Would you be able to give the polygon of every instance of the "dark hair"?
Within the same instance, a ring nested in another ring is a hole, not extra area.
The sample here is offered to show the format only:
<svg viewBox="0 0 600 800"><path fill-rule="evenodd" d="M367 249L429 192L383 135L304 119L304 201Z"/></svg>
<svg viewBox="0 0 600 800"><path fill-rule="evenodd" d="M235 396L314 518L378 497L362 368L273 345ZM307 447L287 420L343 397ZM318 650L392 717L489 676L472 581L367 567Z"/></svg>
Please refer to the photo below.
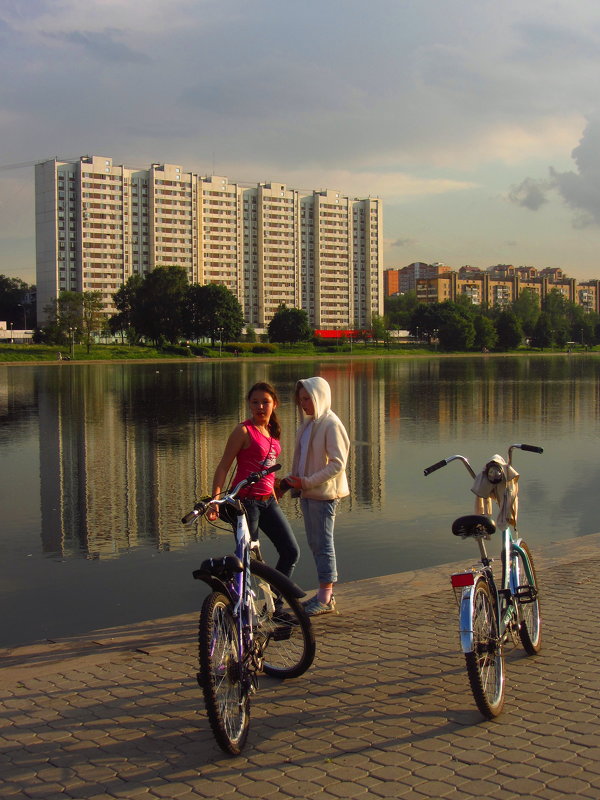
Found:
<svg viewBox="0 0 600 800"><path fill-rule="evenodd" d="M254 391L262 391L270 395L275 403L279 405L279 400L276 392L273 386L266 382L257 382L249 389L247 396L247 401L249 401ZM269 432L272 438L276 439L280 439L281 433L281 426L275 410L273 409L268 425Z"/></svg>

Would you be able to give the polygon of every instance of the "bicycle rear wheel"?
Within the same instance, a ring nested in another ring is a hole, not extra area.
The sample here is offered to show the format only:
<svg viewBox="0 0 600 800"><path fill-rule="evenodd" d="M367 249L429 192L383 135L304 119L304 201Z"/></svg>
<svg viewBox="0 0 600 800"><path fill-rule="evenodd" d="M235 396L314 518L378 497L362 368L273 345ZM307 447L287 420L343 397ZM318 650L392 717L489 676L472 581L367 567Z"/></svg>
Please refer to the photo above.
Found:
<svg viewBox="0 0 600 800"><path fill-rule="evenodd" d="M520 612L521 623L519 629L519 635L523 646L528 655L534 655L540 651L542 634L541 625L540 606L538 592L538 583L532 556L530 551L525 542L521 541L520 546L528 559L533 581L528 580L522 556L518 553L515 561L516 579L518 589L517 602Z"/></svg>
<svg viewBox="0 0 600 800"><path fill-rule="evenodd" d="M209 721L217 742L224 751L233 755L239 755L247 738L249 726L249 681L240 657L240 648L236 624L231 612L231 601L221 593L210 593L204 601L199 620L199 657L200 669L198 681L202 688Z"/></svg>
<svg viewBox="0 0 600 800"><path fill-rule="evenodd" d="M283 679L297 677L305 672L313 663L316 647L311 622L299 600L291 594L279 573L271 567L260 561L251 560L251 585L256 615L255 637L262 645L263 662L262 667L266 674Z"/></svg>
<svg viewBox="0 0 600 800"><path fill-rule="evenodd" d="M465 654L467 671L473 695L478 709L486 718L491 719L501 713L504 703L505 684L504 679L504 658L501 642L498 635L498 628L493 599L489 588L485 580L481 579L475 584L472 604L471 623L473 634L473 651Z"/></svg>

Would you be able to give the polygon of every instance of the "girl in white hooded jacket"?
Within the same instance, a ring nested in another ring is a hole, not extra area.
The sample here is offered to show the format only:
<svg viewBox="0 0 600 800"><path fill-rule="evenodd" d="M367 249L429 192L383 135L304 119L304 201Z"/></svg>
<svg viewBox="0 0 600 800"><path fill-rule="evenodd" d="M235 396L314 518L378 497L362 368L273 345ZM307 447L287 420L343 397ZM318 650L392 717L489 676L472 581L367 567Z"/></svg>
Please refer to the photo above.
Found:
<svg viewBox="0 0 600 800"><path fill-rule="evenodd" d="M333 588L338 579L334 541L334 526L336 509L339 499L350 494L345 471L349 452L349 438L342 422L331 409L331 391L328 382L320 376L299 380L296 386L295 400L305 420L297 432L291 474L281 482L286 483L301 497L301 506L307 538L316 563L319 583L318 593L304 604L308 615L318 615L335 611Z"/></svg>

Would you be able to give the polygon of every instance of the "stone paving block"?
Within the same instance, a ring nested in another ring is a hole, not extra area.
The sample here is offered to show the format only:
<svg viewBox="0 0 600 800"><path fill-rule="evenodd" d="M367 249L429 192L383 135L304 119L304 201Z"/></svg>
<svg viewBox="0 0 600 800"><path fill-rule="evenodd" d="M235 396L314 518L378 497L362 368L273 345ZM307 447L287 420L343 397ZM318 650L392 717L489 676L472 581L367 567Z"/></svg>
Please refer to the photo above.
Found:
<svg viewBox="0 0 600 800"><path fill-rule="evenodd" d="M324 797L465 798L506 799L512 792L521 798L600 797L600 723L595 719L600 706L600 662L581 663L582 641L592 652L600 626L588 613L574 614L575 605L589 603L589 591L600 591L600 580L592 566L586 587L565 581L565 574L579 575L576 567L559 563L540 570L544 578L544 648L538 658L525 658L520 648L507 652L507 699L504 714L492 723L481 720L471 695L456 632L456 609L448 603L447 574L439 584L428 582L428 593L402 595L403 618L397 615L396 581L377 579L386 592L369 607L373 584L366 582L361 621L354 621L349 613L318 621L318 659L306 676L284 683L265 678L253 705L250 733L244 754L232 759L221 753L212 736L195 678L194 626L186 626L186 635L155 646L147 635L143 647L147 655L111 645L110 653L88 649L82 658L55 659L38 681L29 665L26 679L0 688L6 719L3 752L13 757L0 777L1 796L49 798L56 793L79 800L193 798L320 798ZM359 597L359 585L349 583L347 591Z"/></svg>

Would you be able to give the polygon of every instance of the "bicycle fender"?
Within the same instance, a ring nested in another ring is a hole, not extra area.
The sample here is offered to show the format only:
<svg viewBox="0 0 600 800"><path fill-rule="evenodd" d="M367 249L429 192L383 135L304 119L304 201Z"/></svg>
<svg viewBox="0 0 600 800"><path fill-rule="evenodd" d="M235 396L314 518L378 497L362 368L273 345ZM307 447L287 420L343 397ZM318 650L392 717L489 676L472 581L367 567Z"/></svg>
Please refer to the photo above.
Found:
<svg viewBox="0 0 600 800"><path fill-rule="evenodd" d="M461 648L463 653L470 653L474 651L474 637L472 625L475 589L479 581L475 581L474 585L464 588L459 610L459 635Z"/></svg>
<svg viewBox="0 0 600 800"><path fill-rule="evenodd" d="M194 579L200 580L206 583L213 591L218 592L224 595L233 602L235 602L227 585L217 577L207 572L196 570L193 574Z"/></svg>
<svg viewBox="0 0 600 800"><path fill-rule="evenodd" d="M252 559L250 563L251 572L259 577L263 577L276 587L285 592L298 599L306 596L306 592L286 576L274 568L264 562Z"/></svg>

